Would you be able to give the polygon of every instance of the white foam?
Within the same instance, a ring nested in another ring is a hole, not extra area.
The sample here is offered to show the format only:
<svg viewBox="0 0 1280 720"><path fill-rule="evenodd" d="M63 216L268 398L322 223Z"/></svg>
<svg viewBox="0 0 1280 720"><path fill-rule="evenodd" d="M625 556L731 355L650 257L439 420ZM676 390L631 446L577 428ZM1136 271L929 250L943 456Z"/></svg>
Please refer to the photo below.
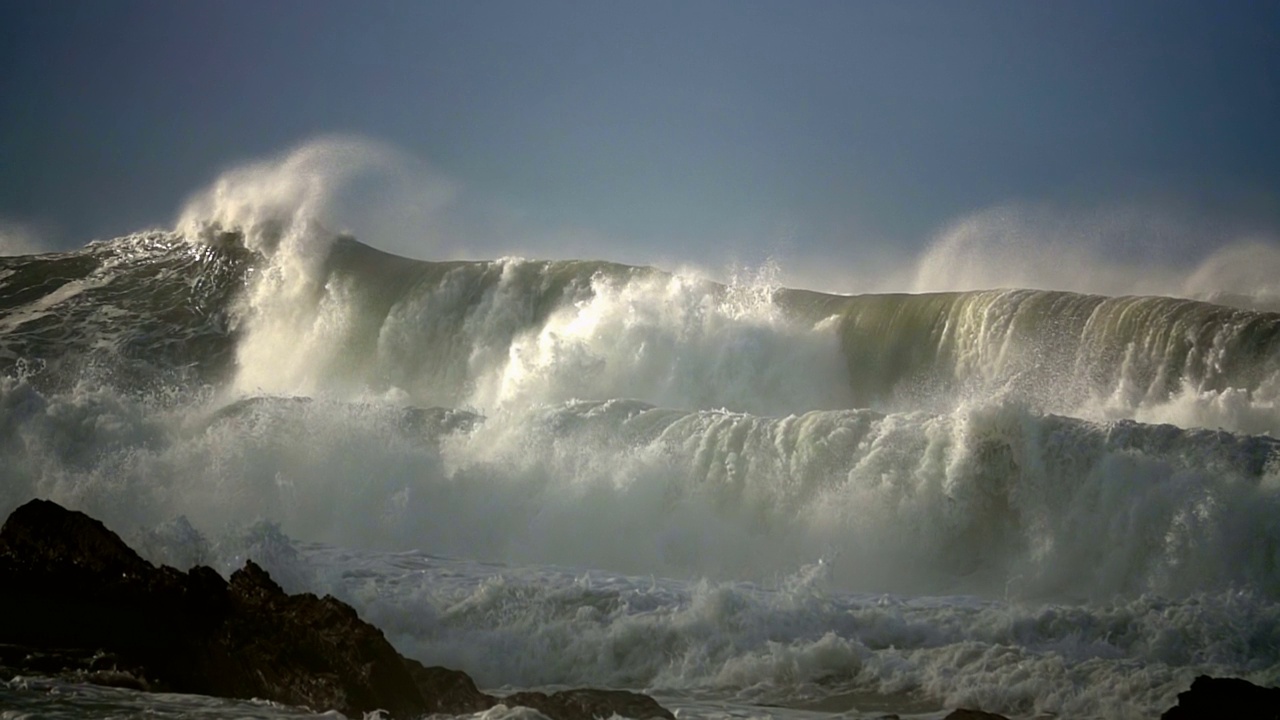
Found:
<svg viewBox="0 0 1280 720"><path fill-rule="evenodd" d="M306 556L331 572L332 590L375 620L401 650L424 661L464 668L484 685L533 686L587 684L644 688L660 697L688 701L706 711L708 705L755 706L768 716L789 716L783 707L844 696L855 709L877 701L902 714L923 713L929 708L978 707L1015 716L1050 714L1087 718L1148 718L1173 704L1197 672L1230 673L1273 684L1277 679L1275 648L1258 646L1280 626L1275 604L1257 595L1230 592L1175 600L1150 596L1085 605L988 601L956 596L908 598L890 595L851 595L832 590L825 566L809 566L766 587L736 582L684 582L532 565L496 566L443 558L364 555L313 547Z"/></svg>
<svg viewBox="0 0 1280 720"><path fill-rule="evenodd" d="M1242 586L1280 593L1275 558L1280 539L1270 517L1280 510L1273 441L1128 423L1105 426L1037 415L1011 405L969 408L945 415L831 411L775 419L736 413L662 410L631 402L581 403L493 415L474 430L460 429L433 442L396 407L323 401L266 401L210 418L202 408L154 406L86 385L51 397L20 381L3 381L0 448L6 460L1 511L33 496L49 497L99 515L113 527L154 526L184 514L201 533L266 517L289 536L356 547L426 549L445 554L522 563L551 563L662 575L765 580L822 557L839 588L1082 598L1157 592L1173 595Z"/></svg>
<svg viewBox="0 0 1280 720"><path fill-rule="evenodd" d="M725 407L761 413L780 413L849 406L844 367L834 332L792 325L779 313L766 293L752 292L752 286L731 286L726 297L708 284L678 276L653 276L618 280L598 276L592 283L590 296L560 307L539 325L514 336L503 354L479 361L470 405L486 410L574 399L604 400L616 397L634 397L663 406L687 408ZM495 301L521 303L519 296ZM477 347L490 345L478 340Z"/></svg>

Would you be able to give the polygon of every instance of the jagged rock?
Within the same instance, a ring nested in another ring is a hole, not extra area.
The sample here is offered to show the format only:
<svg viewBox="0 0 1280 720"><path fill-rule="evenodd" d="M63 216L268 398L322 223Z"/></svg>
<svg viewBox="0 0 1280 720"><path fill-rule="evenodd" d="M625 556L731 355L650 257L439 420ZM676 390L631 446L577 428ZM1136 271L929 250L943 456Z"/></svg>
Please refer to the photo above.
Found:
<svg viewBox="0 0 1280 720"><path fill-rule="evenodd" d="M968 709L958 709L953 711L944 718L944 720L1009 720L1005 716L993 713L978 710Z"/></svg>
<svg viewBox="0 0 1280 720"><path fill-rule="evenodd" d="M522 693L502 700L482 693L464 672L423 666L398 654L377 628L360 620L354 609L331 596L286 595L262 568L250 561L227 581L210 568L196 567L186 573L146 562L97 520L47 501L34 500L12 512L0 532L0 677L10 677L16 672L60 675L75 680L146 690L184 692L236 698L256 697L354 716L381 709L396 717L415 717L431 713L464 714L485 710L500 702L530 706L557 720L588 720L617 714L638 719L674 716L645 695L619 691L576 690L552 694Z"/></svg>
<svg viewBox="0 0 1280 720"><path fill-rule="evenodd" d="M82 513L69 511L52 502L36 499L14 510L0 532L0 551L15 557L25 568L64 577L109 576L136 577L154 569L100 522Z"/></svg>
<svg viewBox="0 0 1280 720"><path fill-rule="evenodd" d="M25 671L60 672L85 681L104 680L158 690L241 698L259 697L352 715L383 708L398 717L419 714L428 706L400 657L377 629L359 620L353 609L331 597L286 594L252 561L226 581L210 568L198 566L187 573L149 564L94 518L37 499L15 510L0 531L0 586L7 588L0 598L0 642L32 649L19 664ZM111 668L79 663L68 649L103 650L120 659Z"/></svg>
<svg viewBox="0 0 1280 720"><path fill-rule="evenodd" d="M481 692L467 674L461 671L440 667L426 667L411 659L406 659L405 663L412 677L426 699L431 713L477 713L494 706L498 702L495 698Z"/></svg>
<svg viewBox="0 0 1280 720"><path fill-rule="evenodd" d="M1280 688L1264 688L1242 679L1230 678L1215 678L1202 675L1194 680L1189 690L1178 694L1178 704L1161 715L1162 720L1199 720L1203 719L1258 720L1280 720Z"/></svg>
<svg viewBox="0 0 1280 720"><path fill-rule="evenodd" d="M549 695L541 692L521 692L502 698L502 702L510 706L518 705L532 708L551 718L585 720L596 718L607 718L617 715L628 718L642 719L659 717L668 720L674 720L674 716L650 697L640 694L622 691L578 689L557 692Z"/></svg>
<svg viewBox="0 0 1280 720"><path fill-rule="evenodd" d="M627 691L609 690L575 689L548 694L540 692L520 692L499 698L482 693L464 672L440 667L425 667L413 660L405 659L411 674L431 706L432 712L457 714L465 712L480 712L500 703L510 706L522 706L534 709L549 717L559 720L588 720L618 716L640 720L655 718L674 720L674 715L646 695Z"/></svg>

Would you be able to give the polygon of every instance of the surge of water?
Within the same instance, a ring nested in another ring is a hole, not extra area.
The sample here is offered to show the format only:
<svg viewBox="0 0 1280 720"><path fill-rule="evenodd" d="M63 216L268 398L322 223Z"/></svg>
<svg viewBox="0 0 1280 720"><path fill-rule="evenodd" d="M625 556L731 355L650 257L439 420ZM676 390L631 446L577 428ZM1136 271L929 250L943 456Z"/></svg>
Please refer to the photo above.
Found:
<svg viewBox="0 0 1280 720"><path fill-rule="evenodd" d="M418 554L367 557L319 549L303 553L318 566L344 568L331 589L361 608L388 630L394 642L431 661L471 668L484 683L555 684L586 678L597 684L648 687L674 707L723 700L747 704L823 709L828 713L857 708L876 718L873 702L907 716L959 706L997 708L1013 716L1141 718L1170 705L1196 672L1231 672L1274 683L1277 659L1273 638L1280 627L1276 604L1248 593L1201 595L1177 601L1148 596L1082 606L1049 606L959 597L906 598L892 595L851 595L831 592L826 564L808 565L769 588L740 583L682 582L543 567L482 566Z"/></svg>
<svg viewBox="0 0 1280 720"><path fill-rule="evenodd" d="M1163 296L1114 296L1031 289L844 296L781 288L767 276L727 281L598 261L417 261L384 253L333 231L332 199L344 179L392 161L362 144L332 143L235 171L192 200L175 232L148 232L60 254L0 257L0 514L37 495L98 515L157 561L232 569L253 555L289 589L331 591L349 599L415 657L465 667L490 685L581 683L650 687L702 714L702 702L826 703L907 693L924 705L892 705L896 711L927 712L958 704L1093 717L1139 716L1168 703L1196 671L1222 671L1270 682L1279 677L1280 435L1280 316L1260 306L1268 275L1239 273L1273 262L1266 245L1229 251L1185 279L1185 294L1208 296L1232 283L1247 296L1214 303ZM951 263L964 237L938 248L934 261Z"/></svg>
<svg viewBox="0 0 1280 720"><path fill-rule="evenodd" d="M673 576L766 580L822 558L844 589L1001 594L1078 598L1250 587L1280 595L1277 444L1270 439L1124 422L1100 425L997 405L944 415L827 411L775 419L729 412L663 410L632 401L573 403L479 419L461 414L411 415L385 405L288 400L254 402L216 413L161 409L91 388L49 398L25 383L6 380L0 400L5 410L0 445L8 460L1 511L31 496L49 497L94 512L120 527L157 524L182 514L207 534L256 516L274 519L288 535L350 546L395 549L428 548L444 554L519 563L551 563Z"/></svg>
<svg viewBox="0 0 1280 720"><path fill-rule="evenodd" d="M1034 290L997 290L956 294L859 296L838 302L827 296L818 303L802 297L798 304L837 313L851 384L859 401L898 407L953 407L957 399L1003 397L1043 410L1099 419L1135 417L1190 426L1223 427L1250 433L1280 432L1280 314L1235 309L1194 301L1157 297L1109 297Z"/></svg>

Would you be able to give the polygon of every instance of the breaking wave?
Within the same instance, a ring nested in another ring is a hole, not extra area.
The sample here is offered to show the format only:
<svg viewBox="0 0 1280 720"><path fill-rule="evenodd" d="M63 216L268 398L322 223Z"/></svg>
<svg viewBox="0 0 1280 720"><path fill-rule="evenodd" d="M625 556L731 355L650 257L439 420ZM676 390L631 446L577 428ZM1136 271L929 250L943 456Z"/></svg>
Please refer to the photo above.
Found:
<svg viewBox="0 0 1280 720"><path fill-rule="evenodd" d="M767 272L726 281L596 260L419 261L389 254L327 229L335 179L387 161L357 145L298 153L283 164L241 169L193 200L176 228L94 243L74 252L0 256L0 514L37 495L95 514L157 561L233 568L252 554L290 589L333 591L350 600L416 658L462 666L489 684L594 683L769 703L861 693L913 693L928 702L897 711L928 712L962 703L1075 716L1141 716L1168 704L1195 671L1224 671L1274 681L1280 566L1280 313L1215 293L1245 265L1271 263L1263 249L1205 264L1186 284L1201 300L1152 295L1114 296L1019 288L912 294L836 295L782 287Z"/></svg>

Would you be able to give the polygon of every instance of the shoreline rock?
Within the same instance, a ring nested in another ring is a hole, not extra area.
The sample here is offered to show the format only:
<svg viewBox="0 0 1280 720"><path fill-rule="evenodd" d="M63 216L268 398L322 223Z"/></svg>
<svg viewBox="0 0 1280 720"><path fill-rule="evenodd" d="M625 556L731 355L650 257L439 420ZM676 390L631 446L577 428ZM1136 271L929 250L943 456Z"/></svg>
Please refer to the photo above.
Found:
<svg viewBox="0 0 1280 720"><path fill-rule="evenodd" d="M616 714L639 719L675 717L650 697L626 691L576 690L551 694L523 692L503 699L481 693L465 672L428 667L399 655L379 629L361 620L353 608L331 596L289 595L252 560L226 580L209 567L198 566L187 572L148 563L98 520L44 500L33 500L15 510L0 530L0 679L23 673L72 677L79 681L150 691L192 693L240 699L261 698L320 711L335 710L352 717L380 709L399 719L434 713L474 713L501 703L527 705L556 720L582 720Z"/></svg>
<svg viewBox="0 0 1280 720"><path fill-rule="evenodd" d="M979 710L967 709L962 708L953 711L946 716L943 720L1009 720L1007 717L994 713L987 712Z"/></svg>
<svg viewBox="0 0 1280 720"><path fill-rule="evenodd" d="M1238 678L1215 678L1202 674L1194 680L1189 690L1178 694L1178 704L1161 715L1161 720L1206 720L1224 718L1235 720L1275 720L1280 717L1280 688L1265 688Z"/></svg>

